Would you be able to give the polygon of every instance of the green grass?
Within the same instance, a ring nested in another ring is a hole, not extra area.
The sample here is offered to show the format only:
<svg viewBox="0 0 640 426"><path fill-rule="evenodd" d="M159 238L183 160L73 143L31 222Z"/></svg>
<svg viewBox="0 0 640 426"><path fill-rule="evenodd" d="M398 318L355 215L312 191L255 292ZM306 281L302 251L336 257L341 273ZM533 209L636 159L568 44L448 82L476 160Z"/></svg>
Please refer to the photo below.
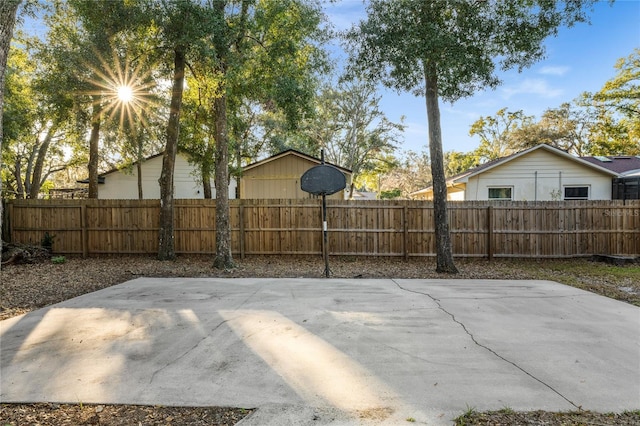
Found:
<svg viewBox="0 0 640 426"><path fill-rule="evenodd" d="M634 265L617 266L599 262L594 262L587 259L571 259L563 260L545 259L544 261L514 260L503 261L495 264L496 270L504 272L518 270L523 279L531 279L550 280L599 294L608 297L635 305L640 307L640 295L621 289L621 287L639 287L636 283L640 283L640 266Z"/></svg>

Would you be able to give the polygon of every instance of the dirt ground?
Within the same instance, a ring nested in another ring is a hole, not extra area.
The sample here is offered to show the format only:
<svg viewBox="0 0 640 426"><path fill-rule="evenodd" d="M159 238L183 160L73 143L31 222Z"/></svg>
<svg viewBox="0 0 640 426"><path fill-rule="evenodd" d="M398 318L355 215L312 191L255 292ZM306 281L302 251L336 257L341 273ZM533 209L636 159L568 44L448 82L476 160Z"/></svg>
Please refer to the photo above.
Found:
<svg viewBox="0 0 640 426"><path fill-rule="evenodd" d="M237 267L227 271L214 270L211 257L178 257L176 261L162 262L150 256L126 256L128 257L74 258L57 259L55 264L49 260L30 264L8 265L0 271L0 320L29 312L33 310L142 276L175 277L324 277L324 262L320 256L296 257L251 257L236 259ZM583 259L561 260L456 260L460 273L455 276L436 274L434 259L419 259L332 257L330 261L331 276L338 278L449 278L472 279L540 279L557 281L635 305L640 307L640 265L615 266ZM204 407L197 408L114 405L46 404L0 404L0 426L35 425L49 426L68 425L182 425L186 426L207 425L234 425L251 412L250 408ZM638 411L623 413L597 413L582 411L572 413L526 412L514 412L506 408L495 412L480 412L470 409L456 420L457 425L640 425L640 402Z"/></svg>

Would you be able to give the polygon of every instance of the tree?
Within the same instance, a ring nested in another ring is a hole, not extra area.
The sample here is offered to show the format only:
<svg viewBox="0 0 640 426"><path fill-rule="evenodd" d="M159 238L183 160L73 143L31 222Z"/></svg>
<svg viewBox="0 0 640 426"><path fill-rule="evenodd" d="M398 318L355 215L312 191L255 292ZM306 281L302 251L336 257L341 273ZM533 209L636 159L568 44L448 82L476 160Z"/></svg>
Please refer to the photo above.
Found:
<svg viewBox="0 0 640 426"><path fill-rule="evenodd" d="M358 178L361 172L375 168L375 160L393 152L399 137L398 133L404 130L404 125L391 122L379 108L380 96L376 96L374 87L361 81L342 83L336 89L326 88L320 96L324 112L314 127L318 129L326 129L318 142L325 150L326 157L328 161L346 168L352 170L352 179L349 190L349 198L353 197L354 180Z"/></svg>
<svg viewBox="0 0 640 426"><path fill-rule="evenodd" d="M537 125L544 133L544 142L578 156L584 156L588 154L589 141L594 123L592 115L587 109L579 108L572 104L568 103L563 103L557 108L547 109L543 114L541 119Z"/></svg>
<svg viewBox="0 0 640 426"><path fill-rule="evenodd" d="M189 69L195 70L194 76L201 90L195 110L208 120L191 133L207 136L194 151L199 154L203 178L211 172L210 153L215 148L216 234L216 255L213 266L222 269L232 267L231 241L228 192L229 178L230 146L238 150L236 158L241 158L255 149L248 144L248 129L257 122L252 119L258 111L278 112L289 129L294 128L308 109L314 93L313 74L319 51L310 41L315 37L320 17L319 10L309 2L297 0L256 2L249 0L217 1L206 6L211 22L197 58L198 64Z"/></svg>
<svg viewBox="0 0 640 426"><path fill-rule="evenodd" d="M368 77L398 91L409 91L426 98L430 156L432 162L437 260L437 272L458 272L453 261L447 213L446 186L443 159L439 104L440 99L453 102L486 87L495 88L500 82L495 68L509 69L515 67L521 70L544 56L543 42L546 37L556 34L559 27L586 20L584 8L593 4L595 0L578 0L570 2L557 2L545 0L515 0L494 2L459 0L424 1L420 0L400 0L394 1L372 0L367 7L367 17L348 32L346 36L349 50L354 52L351 58L351 67Z"/></svg>
<svg viewBox="0 0 640 426"><path fill-rule="evenodd" d="M600 91L594 94L585 93L578 102L582 106L593 109L597 118L597 124L593 127L590 145L590 152L594 155L640 155L640 48L636 48L630 56L619 59L615 66L618 71L617 75L606 83Z"/></svg>
<svg viewBox="0 0 640 426"><path fill-rule="evenodd" d="M59 93L70 93L73 97L73 105L77 120L89 128L89 160L87 166L89 177L89 198L98 198L98 172L101 158L99 146L102 138L101 131L104 124L116 115L116 110L120 105L116 94L117 87L123 83L121 65L118 49L126 50L122 42L125 33L141 24L146 18L140 9L142 2L131 2L123 0L104 1L98 0L68 0L52 2L53 13L44 17L49 26L48 42L42 54L56 71L52 84L58 86Z"/></svg>
<svg viewBox="0 0 640 426"><path fill-rule="evenodd" d="M0 5L0 152L2 152L3 136L3 122L2 118L4 99L4 92L5 72L10 45L13 34L13 30L15 23L17 10L22 0L4 0ZM0 198L0 254L2 251L2 228L3 206ZM0 195L2 192L2 180L0 177ZM2 168L2 161L0 157L0 171Z"/></svg>
<svg viewBox="0 0 640 426"><path fill-rule="evenodd" d="M509 112L507 108L502 108L496 112L495 116L491 117L481 117L471 125L469 136L480 136L480 145L474 152L474 154L480 162L486 162L510 155L522 149L519 145L515 144L511 136L518 128L526 126L532 122L534 116L525 116L522 110L514 112Z"/></svg>
<svg viewBox="0 0 640 426"><path fill-rule="evenodd" d="M190 161L199 167L199 173L203 186L204 199L211 199L213 195L211 181L214 173L215 145L215 138L212 124L214 119L213 112L213 103L218 94L219 77L210 64L202 63L193 63L190 68L195 73L187 79L188 87L185 91L183 106L185 112L181 121L179 147L189 154Z"/></svg>
<svg viewBox="0 0 640 426"><path fill-rule="evenodd" d="M174 224L174 211L173 184L175 164L178 146L180 120L188 56L198 50L210 30L222 22L216 22L210 10L204 6L191 1L177 1L166 0L152 5L153 15L157 17L156 24L160 31L160 37L167 50L171 53L167 57L166 61L172 63L170 67L172 75L171 97L168 122L166 127L165 144L161 174L159 179L160 191L160 222L158 259L163 260L171 260L175 258Z"/></svg>
<svg viewBox="0 0 640 426"><path fill-rule="evenodd" d="M72 122L72 98L66 88L61 86L57 77L56 69L45 52L46 42L34 37L26 37L19 31L7 66L5 107L5 117L7 121L3 159L12 176L8 182L8 186L17 198L38 198L42 187L51 174L65 169L79 160L77 144L80 137Z"/></svg>
<svg viewBox="0 0 640 426"><path fill-rule="evenodd" d="M430 161L427 153L423 152L418 153L413 151L402 152L398 158L390 156L386 156L376 168L379 171L373 175L374 182L367 183L367 187L378 190L381 199L384 194L388 194L399 191L401 197L408 198L411 193L431 185L431 176Z"/></svg>
<svg viewBox="0 0 640 426"><path fill-rule="evenodd" d="M444 160L445 176L448 178L457 175L480 165L481 160L476 150L468 153L464 153L453 150L444 153Z"/></svg>

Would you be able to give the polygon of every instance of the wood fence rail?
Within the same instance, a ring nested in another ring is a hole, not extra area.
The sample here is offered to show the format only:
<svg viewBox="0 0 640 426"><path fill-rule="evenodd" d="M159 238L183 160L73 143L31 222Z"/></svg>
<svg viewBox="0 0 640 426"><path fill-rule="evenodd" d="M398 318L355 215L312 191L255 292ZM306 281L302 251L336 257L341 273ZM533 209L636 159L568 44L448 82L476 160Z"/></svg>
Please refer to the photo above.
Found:
<svg viewBox="0 0 640 426"><path fill-rule="evenodd" d="M449 202L449 214L454 256L460 257L504 257L553 258L587 256L597 254L638 256L640 252L640 201L615 201L530 202ZM154 254L158 252L159 200L86 200L6 200L4 239L22 243L40 243L46 233L54 237L53 250L55 254L75 254L84 256L104 254ZM435 256L435 244L433 203L423 201L351 201L328 200L329 252L333 255L396 256ZM230 210L232 249L235 255L320 255L322 251L322 236L321 201L317 199L288 200L231 200ZM215 250L215 200L175 200L175 253L192 254L213 254Z"/></svg>

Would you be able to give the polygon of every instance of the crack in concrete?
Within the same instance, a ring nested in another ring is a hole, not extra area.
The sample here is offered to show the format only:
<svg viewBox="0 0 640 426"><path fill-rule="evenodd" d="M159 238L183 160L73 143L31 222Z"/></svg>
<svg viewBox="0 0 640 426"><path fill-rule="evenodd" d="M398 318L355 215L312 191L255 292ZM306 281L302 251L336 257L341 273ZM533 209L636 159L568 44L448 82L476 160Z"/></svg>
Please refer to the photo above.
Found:
<svg viewBox="0 0 640 426"><path fill-rule="evenodd" d="M188 349L184 352L178 357L168 362L160 368L154 371L150 378L148 383L151 384L154 380L157 374L168 368L168 367L177 363L198 347L201 343L210 338L212 334L216 332L220 327L228 322L228 320L223 320L212 329L210 333L204 336L195 343L192 347Z"/></svg>
<svg viewBox="0 0 640 426"><path fill-rule="evenodd" d="M541 384L556 394L580 411L581 407L569 399L553 387L526 370L515 362L508 359L498 353L489 347L478 342L473 334L467 328L464 323L457 319L454 314L446 310L442 305L439 300L428 293L408 289L401 286L394 278L390 280L400 289L404 291L429 297L434 302L435 302L439 309L451 318L454 322L460 326L473 342L477 346L484 349L503 361L511 365Z"/></svg>

